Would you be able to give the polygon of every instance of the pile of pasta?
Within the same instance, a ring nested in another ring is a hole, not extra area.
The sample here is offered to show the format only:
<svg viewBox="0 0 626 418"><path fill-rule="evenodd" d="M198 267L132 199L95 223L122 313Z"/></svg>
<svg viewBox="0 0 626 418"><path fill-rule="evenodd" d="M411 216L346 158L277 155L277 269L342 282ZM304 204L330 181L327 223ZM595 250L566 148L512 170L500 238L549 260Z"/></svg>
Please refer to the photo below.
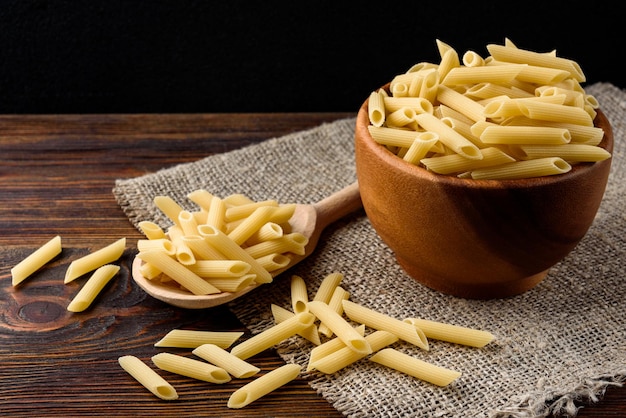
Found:
<svg viewBox="0 0 626 418"><path fill-rule="evenodd" d="M489 55L484 58L471 49L460 56L454 48L440 40L436 41L440 58L438 63L420 62L391 80L388 91L382 88L372 92L368 100L369 131L373 139L404 160L436 173L474 179L513 179L562 174L571 170L573 164L609 159L610 153L599 145L603 138L603 129L593 126L599 105L596 99L585 91L581 84L587 79L577 62L559 56L554 52L541 53L518 48L507 38L504 45L490 44L486 47Z"/></svg>
<svg viewBox="0 0 626 418"><path fill-rule="evenodd" d="M296 274L291 277L291 306L270 305L275 323L244 341L237 342L243 334L239 332L217 332L174 329L154 345L158 347L190 348L197 359L186 355L161 352L150 358L158 369L200 380L218 384L229 382L234 378L251 380L233 392L226 403L229 408L242 408L299 377L304 372L299 364L289 363L256 377L260 369L253 364L253 356L290 338L303 338L313 345L305 372L334 373L358 361L370 361L438 386L447 386L461 376L461 372L427 362L408 354L398 346L401 342L429 351L429 338L479 348L483 347L494 339L494 335L486 331L412 317L399 319L349 300L349 293L341 285L343 274L335 272L325 276L311 300L304 279ZM119 358L120 366L155 395L164 400L178 399L178 392L158 372L137 357L127 355Z"/></svg>
<svg viewBox="0 0 626 418"><path fill-rule="evenodd" d="M169 196L155 196L154 203L173 223L166 231L153 222L143 221L138 224L146 238L137 241L138 258L144 261L140 268L141 274L147 279L159 281L164 284L173 284L196 295L208 295L226 292L238 292L252 285L273 282L273 273L285 268L290 263L292 255L304 255L305 247L308 243L308 238L299 232L292 232L288 222L296 208L296 204L280 204L275 200L254 201L242 194L234 194L221 198L203 189L199 189L187 194L188 198L198 206L198 210L187 210Z"/></svg>
<svg viewBox="0 0 626 418"><path fill-rule="evenodd" d="M64 279L65 285L89 273L93 272L89 278L82 286L67 307L68 312L82 312L90 306L102 290L119 271L120 267L111 263L117 261L123 254L126 244L126 238L121 238L113 243L72 261L68 267ZM62 252L62 241L60 236L56 236L41 246L11 269L13 287L19 285L34 273L42 268Z"/></svg>

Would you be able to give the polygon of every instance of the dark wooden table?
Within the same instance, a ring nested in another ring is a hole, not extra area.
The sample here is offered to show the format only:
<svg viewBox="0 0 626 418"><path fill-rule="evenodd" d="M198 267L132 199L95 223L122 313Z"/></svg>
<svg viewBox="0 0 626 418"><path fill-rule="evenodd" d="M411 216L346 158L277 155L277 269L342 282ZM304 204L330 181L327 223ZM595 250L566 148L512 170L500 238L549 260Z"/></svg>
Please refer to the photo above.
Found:
<svg viewBox="0 0 626 418"><path fill-rule="evenodd" d="M131 353L150 364L150 357L160 351L152 345L173 328L247 331L226 306L191 312L171 307L148 296L134 284L129 274L137 240L142 237L126 218L111 193L115 179L132 177L227 151L352 115L344 113L288 114L52 115L0 115L0 416L48 417L107 416L195 416L340 417L339 413L301 378L240 410L227 409L228 396L245 382L238 380L222 385L210 384L171 374L166 377L177 389L181 399L173 402L160 401L119 368L117 357ZM62 279L71 260L108 244L122 237L127 237L127 249L119 262L122 268L118 277L105 288L94 305L83 313L70 313L65 308L81 285L81 279L66 285ZM17 288L12 287L10 268L57 234L62 236L63 253ZM600 403L581 409L579 417L626 417L626 388L610 388ZM254 361L264 372L284 363L271 348L256 356Z"/></svg>

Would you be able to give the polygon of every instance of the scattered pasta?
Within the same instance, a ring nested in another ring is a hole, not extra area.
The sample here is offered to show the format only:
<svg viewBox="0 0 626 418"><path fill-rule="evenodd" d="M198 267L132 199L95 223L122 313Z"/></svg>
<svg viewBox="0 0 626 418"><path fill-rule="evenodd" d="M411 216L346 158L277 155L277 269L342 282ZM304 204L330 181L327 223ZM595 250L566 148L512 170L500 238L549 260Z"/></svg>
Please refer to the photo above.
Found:
<svg viewBox="0 0 626 418"><path fill-rule="evenodd" d="M146 364L137 357L130 355L126 355L118 358L118 362L122 368L146 388L156 396L165 400L174 400L178 399L178 395L174 387Z"/></svg>
<svg viewBox="0 0 626 418"><path fill-rule="evenodd" d="M12 281L12 285L16 286L22 282L62 252L61 236L56 236L50 240L21 261L11 269Z"/></svg>
<svg viewBox="0 0 626 418"><path fill-rule="evenodd" d="M369 131L374 140L404 160L434 173L472 179L516 179L556 175L569 172L575 164L597 162L610 158L612 154L599 146L604 135L603 129L593 126L599 103L580 86L586 80L583 71L575 61L549 54L520 49L507 39L504 45L487 44L488 56L482 57L474 51L465 51L461 60L456 50L440 40L436 41L440 56L439 63L420 63L391 79L389 90L379 89L370 94L368 102ZM428 144L417 140L428 133L433 140ZM537 164L526 162L541 159Z"/></svg>
<svg viewBox="0 0 626 418"><path fill-rule="evenodd" d="M120 266L109 264L98 268L82 287L67 307L67 310L73 312L81 312L88 308L106 285L117 273L120 269Z"/></svg>

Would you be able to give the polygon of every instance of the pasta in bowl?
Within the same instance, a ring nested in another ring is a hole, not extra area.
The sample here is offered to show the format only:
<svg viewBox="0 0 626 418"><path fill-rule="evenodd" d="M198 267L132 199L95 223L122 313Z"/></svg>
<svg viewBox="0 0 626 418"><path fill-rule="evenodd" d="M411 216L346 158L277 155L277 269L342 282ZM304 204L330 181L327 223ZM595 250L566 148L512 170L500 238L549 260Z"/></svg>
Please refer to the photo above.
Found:
<svg viewBox="0 0 626 418"><path fill-rule="evenodd" d="M551 268L573 250L590 228L601 203L609 176L613 138L610 123L599 108L588 111L586 116L579 113L568 122L584 120L580 125L600 136L584 157L558 153L534 158L527 156L535 150L565 144L583 143L575 127L559 133L563 136L558 143L551 128L558 122L552 121L524 131L518 127L531 126L520 118L514 126L531 145L515 139L516 132L493 144L459 125L458 129L437 111L444 101L450 103L449 95L455 96L462 89L445 85L445 79L439 76L435 96L404 114L413 120L403 127L392 127L387 120L398 117L393 82L374 92L362 105L357 116L355 132L355 155L357 174L364 209L374 229L393 252L399 264L409 275L428 287L454 296L476 299L502 298L519 294L531 289L544 279ZM485 116L485 109L492 110L498 106L472 99L481 113L471 116L477 119L467 125L485 133L488 127L507 127L506 122ZM377 115L379 101L389 106ZM491 158L499 159L499 163L480 165ZM553 143L539 145L538 137L545 138ZM415 149L431 146L429 153ZM459 108L472 112L471 106ZM506 99L499 104L508 107Z"/></svg>

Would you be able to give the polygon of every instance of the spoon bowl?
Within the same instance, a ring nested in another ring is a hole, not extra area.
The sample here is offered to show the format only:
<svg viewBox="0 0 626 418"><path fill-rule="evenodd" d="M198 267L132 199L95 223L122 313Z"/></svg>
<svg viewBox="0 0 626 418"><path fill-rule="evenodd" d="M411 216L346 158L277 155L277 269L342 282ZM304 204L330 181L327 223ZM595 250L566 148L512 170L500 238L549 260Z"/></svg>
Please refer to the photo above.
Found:
<svg viewBox="0 0 626 418"><path fill-rule="evenodd" d="M289 222L292 232L300 233L308 239L303 255L289 254L290 262L284 267L271 272L272 277L276 277L313 253L316 247L322 232L328 225L361 208L362 206L358 183L356 182L314 204L298 204ZM136 283L147 293L153 297L174 306L189 309L204 309L224 304L244 295L260 286L257 282L238 292L224 292L206 295L195 295L176 286L148 279L141 274L141 266L143 261L136 256L132 265L132 276Z"/></svg>

